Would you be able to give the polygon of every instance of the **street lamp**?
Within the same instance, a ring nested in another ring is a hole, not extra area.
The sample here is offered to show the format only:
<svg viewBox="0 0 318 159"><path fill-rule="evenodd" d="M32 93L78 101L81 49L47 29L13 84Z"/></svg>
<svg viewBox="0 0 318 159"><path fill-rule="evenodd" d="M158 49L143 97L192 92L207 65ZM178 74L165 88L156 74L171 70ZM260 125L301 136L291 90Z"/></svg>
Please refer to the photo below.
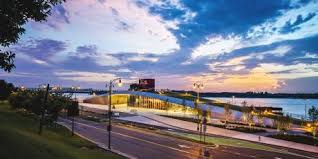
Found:
<svg viewBox="0 0 318 159"><path fill-rule="evenodd" d="M74 92L75 98L75 100L77 100L76 95L76 91L80 89L80 86L73 86L71 87L73 94Z"/></svg>
<svg viewBox="0 0 318 159"><path fill-rule="evenodd" d="M194 84L193 82L193 89L196 90L197 90L197 98L195 102L195 106L197 110L197 117L198 121L197 126L197 131L200 131L200 142L201 140L202 126L201 121L199 117L199 98L200 100L199 95L199 91L203 89L204 88L203 83L199 82L195 82Z"/></svg>
<svg viewBox="0 0 318 159"><path fill-rule="evenodd" d="M232 105L234 105L235 100L235 96L232 96Z"/></svg>
<svg viewBox="0 0 318 159"><path fill-rule="evenodd" d="M109 101L108 105L109 103L108 112L108 119L109 117L107 129L108 133L108 149L111 149L111 128L112 130L111 123L111 118L112 114L111 109L111 101L112 91L112 87L115 87L115 84L114 84L117 80L118 82L117 84L120 88L122 85L121 78L115 78L117 79L110 80L108 87L109 87L109 99L108 103ZM106 86L107 88L107 83Z"/></svg>
<svg viewBox="0 0 318 159"><path fill-rule="evenodd" d="M304 99L305 105L305 122L307 119L307 99Z"/></svg>
<svg viewBox="0 0 318 159"><path fill-rule="evenodd" d="M41 112L41 116L39 128L39 132L38 132L41 136L42 132L42 128L44 123L45 115L45 113L47 109L47 102L49 91L49 83L48 85L47 83L46 88L44 99L44 102L42 103L43 105L41 109L42 109ZM45 88L45 85L40 85L39 91L40 89L41 91L41 87L44 88Z"/></svg>

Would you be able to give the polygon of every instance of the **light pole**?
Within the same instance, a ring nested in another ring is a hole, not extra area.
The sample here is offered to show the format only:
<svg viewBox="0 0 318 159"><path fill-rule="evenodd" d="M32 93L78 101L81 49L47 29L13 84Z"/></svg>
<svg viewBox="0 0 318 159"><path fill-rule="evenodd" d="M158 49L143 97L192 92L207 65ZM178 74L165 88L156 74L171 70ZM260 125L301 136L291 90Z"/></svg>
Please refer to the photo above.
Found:
<svg viewBox="0 0 318 159"><path fill-rule="evenodd" d="M73 99L77 100L76 95L76 91L80 89L80 86L72 86L71 88L73 93L74 93L75 98Z"/></svg>
<svg viewBox="0 0 318 159"><path fill-rule="evenodd" d="M41 104L43 104L41 112L41 116L40 120L39 131L38 133L41 135L42 134L42 130L44 122L45 114L47 107L47 100L49 92L49 84L47 84L46 89L45 95L44 98L44 102ZM44 86L41 86L45 88L45 84Z"/></svg>
<svg viewBox="0 0 318 159"><path fill-rule="evenodd" d="M234 105L235 97L236 96L232 96L232 105Z"/></svg>
<svg viewBox="0 0 318 159"><path fill-rule="evenodd" d="M203 83L199 82L195 82L194 84L193 82L193 89L198 91L196 91L197 93L197 98L195 104L195 106L197 110L197 119L198 119L197 123L198 121L197 126L197 131L201 132L200 133L200 140L201 142L202 130L202 125L199 115L199 102L200 98L199 95L199 91L203 89Z"/></svg>
<svg viewBox="0 0 318 159"><path fill-rule="evenodd" d="M305 122L307 119L307 99L303 99L305 100Z"/></svg>
<svg viewBox="0 0 318 159"><path fill-rule="evenodd" d="M117 79L110 80L109 85L109 90L108 95L109 93L109 98L108 105L109 103L108 112L108 120L109 118L108 123L107 129L108 133L108 149L111 149L111 128L112 130L111 123L111 118L112 114L111 109L111 101L112 91L112 87L116 86L114 84L114 82L118 81L118 86L121 87L122 85L121 78L115 78ZM107 85L106 86L107 88Z"/></svg>

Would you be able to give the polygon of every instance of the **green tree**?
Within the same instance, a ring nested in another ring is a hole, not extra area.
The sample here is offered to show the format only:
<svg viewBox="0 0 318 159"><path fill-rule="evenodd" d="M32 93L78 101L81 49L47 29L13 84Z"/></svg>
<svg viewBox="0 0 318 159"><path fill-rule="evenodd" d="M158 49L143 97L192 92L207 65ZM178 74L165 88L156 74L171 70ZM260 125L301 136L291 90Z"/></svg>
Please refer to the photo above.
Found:
<svg viewBox="0 0 318 159"><path fill-rule="evenodd" d="M311 122L315 123L314 122L318 121L318 108L317 108L313 106L309 109L308 110L308 114L311 121Z"/></svg>
<svg viewBox="0 0 318 159"><path fill-rule="evenodd" d="M249 125L250 128L252 128L252 126L254 123L254 118L253 109L253 105L250 107L248 107L245 103L244 105L242 104L243 105L241 109L243 114L243 121L244 123Z"/></svg>
<svg viewBox="0 0 318 159"><path fill-rule="evenodd" d="M292 118L288 115L285 116L281 115L282 116L278 116L274 119L274 123L277 128L277 131L285 131L289 129L292 123Z"/></svg>
<svg viewBox="0 0 318 159"><path fill-rule="evenodd" d="M231 118L232 114L231 108L230 110L230 105L227 103L225 103L224 106L224 111L225 123L226 125Z"/></svg>
<svg viewBox="0 0 318 159"><path fill-rule="evenodd" d="M0 3L0 46L7 47L12 44L17 43L19 38L25 31L24 27L26 23L30 20L38 22L45 21L47 16L51 14L52 7L56 5L60 4L66 0L1 0ZM5 71L9 72L15 67L14 62L15 54L7 49L0 49L0 68Z"/></svg>
<svg viewBox="0 0 318 159"><path fill-rule="evenodd" d="M265 126L264 121L265 117L264 119L264 112L261 110L256 110L255 112L258 122L258 124L262 125L260 126Z"/></svg>
<svg viewBox="0 0 318 159"><path fill-rule="evenodd" d="M187 111L186 100L184 99L182 99L182 110L184 118Z"/></svg>
<svg viewBox="0 0 318 159"><path fill-rule="evenodd" d="M50 122L56 122L58 118L59 114L62 110L67 108L68 107L72 104L72 101L70 96L66 96L62 94L50 94L48 98L47 109L47 114L49 114L49 116L48 117Z"/></svg>
<svg viewBox="0 0 318 159"><path fill-rule="evenodd" d="M2 80L0 80L0 91L1 89L0 94L0 100L6 100L10 95L14 89L14 85L11 83L7 83L6 81Z"/></svg>

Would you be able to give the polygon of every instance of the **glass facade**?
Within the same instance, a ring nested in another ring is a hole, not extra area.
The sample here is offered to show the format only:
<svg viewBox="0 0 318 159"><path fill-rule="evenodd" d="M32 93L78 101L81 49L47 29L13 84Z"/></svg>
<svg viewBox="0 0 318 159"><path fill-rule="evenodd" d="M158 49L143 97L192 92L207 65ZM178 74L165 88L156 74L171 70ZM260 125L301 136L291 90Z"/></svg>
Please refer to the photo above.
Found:
<svg viewBox="0 0 318 159"><path fill-rule="evenodd" d="M178 111L176 110L181 109L186 106L184 106L172 103L170 103L167 99L166 101L160 100L154 98L142 96L134 95L128 95L128 99L127 106L132 107L146 108L151 109L166 110L170 110L170 109Z"/></svg>

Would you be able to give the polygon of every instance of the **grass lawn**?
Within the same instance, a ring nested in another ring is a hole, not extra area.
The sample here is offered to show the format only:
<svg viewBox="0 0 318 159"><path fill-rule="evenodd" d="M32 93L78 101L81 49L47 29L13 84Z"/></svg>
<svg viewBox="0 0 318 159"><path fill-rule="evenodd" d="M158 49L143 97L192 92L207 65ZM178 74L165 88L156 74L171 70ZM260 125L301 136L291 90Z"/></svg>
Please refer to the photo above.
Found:
<svg viewBox="0 0 318 159"><path fill-rule="evenodd" d="M219 137L216 137L206 136L206 143L213 144L236 147L253 149L256 150L260 150L272 152L283 153L287 154L290 152L286 151L283 151L279 149L265 145L252 142L235 139ZM169 132L170 135L174 135L173 136L191 140L200 141L200 139L199 135L195 134L184 133L176 132Z"/></svg>
<svg viewBox="0 0 318 159"><path fill-rule="evenodd" d="M23 114L10 109L8 103L0 101L0 159L24 159L28 158L33 159L111 159L124 158L117 155L99 148L95 145L77 136L71 137L69 132L66 128L59 126L55 128L45 128L41 137L37 134L39 122Z"/></svg>

